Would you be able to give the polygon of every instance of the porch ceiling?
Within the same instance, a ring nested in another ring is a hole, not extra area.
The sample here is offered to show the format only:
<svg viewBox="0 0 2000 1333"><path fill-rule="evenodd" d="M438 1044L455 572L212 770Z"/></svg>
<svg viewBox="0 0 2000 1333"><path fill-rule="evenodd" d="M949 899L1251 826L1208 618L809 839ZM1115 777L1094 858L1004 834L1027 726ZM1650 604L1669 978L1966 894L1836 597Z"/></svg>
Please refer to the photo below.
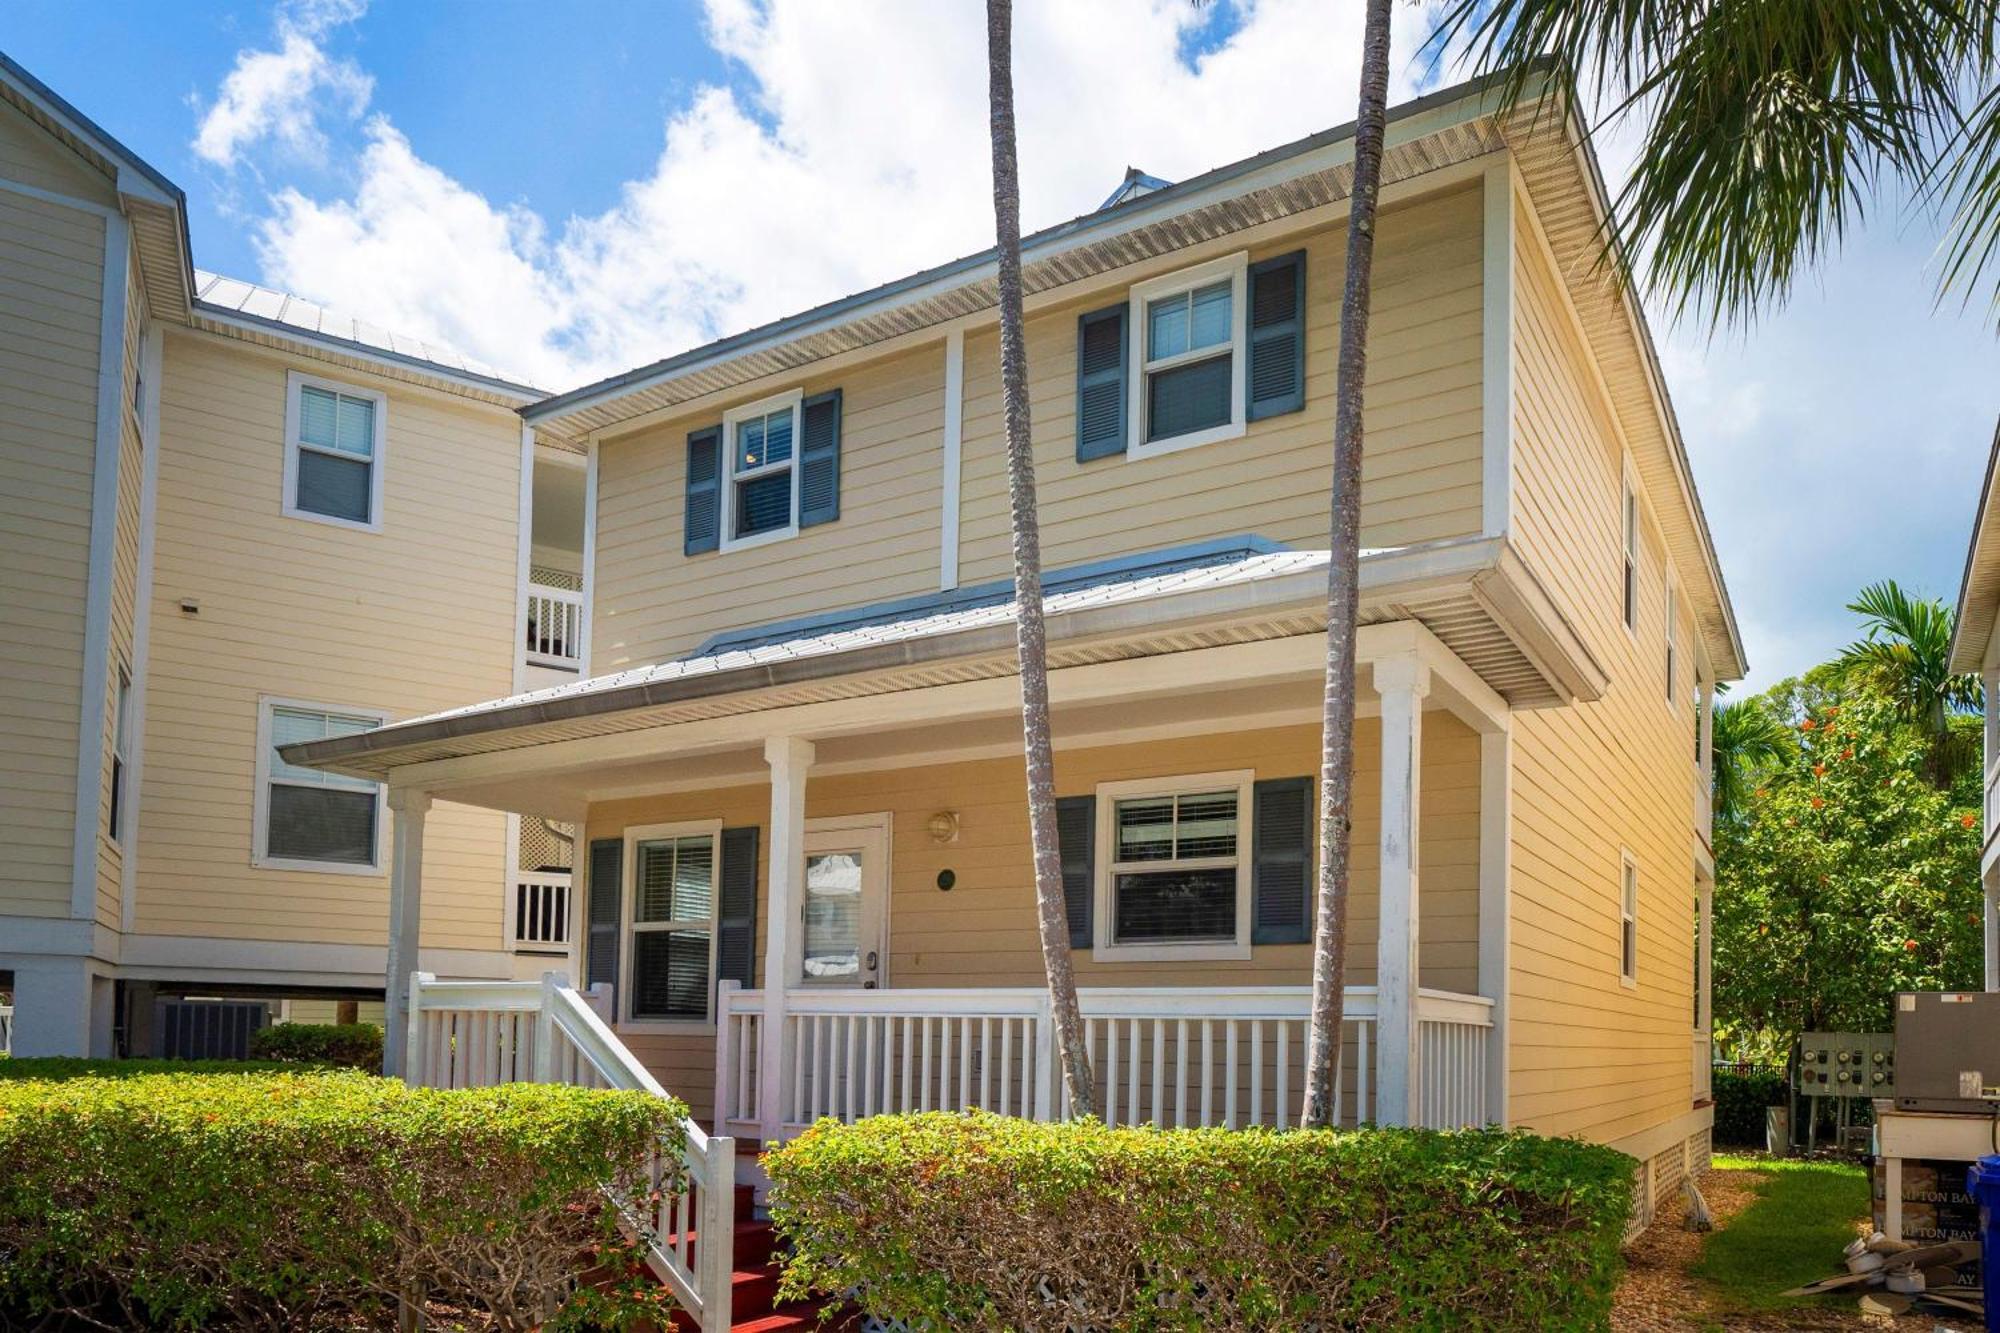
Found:
<svg viewBox="0 0 2000 1333"><path fill-rule="evenodd" d="M288 760L435 790L451 799L561 816L602 787L620 765L666 764L681 779L713 779L720 755L780 734L816 739L882 735L898 728L1008 716L1016 706L1013 617L1005 604L925 620L922 632L876 624L670 663L401 723L360 735L287 747ZM1273 688L1316 680L1323 663L1325 552L1279 552L1247 557L1219 566L1078 589L1047 598L1052 692L1061 709L1149 700L1148 718L1196 706L1213 719L1286 699ZM1601 694L1605 675L1529 571L1500 539L1475 539L1369 553L1362 562L1363 659L1424 649L1439 675L1439 700L1476 718ZM592 773L590 781L556 781L564 774Z"/></svg>

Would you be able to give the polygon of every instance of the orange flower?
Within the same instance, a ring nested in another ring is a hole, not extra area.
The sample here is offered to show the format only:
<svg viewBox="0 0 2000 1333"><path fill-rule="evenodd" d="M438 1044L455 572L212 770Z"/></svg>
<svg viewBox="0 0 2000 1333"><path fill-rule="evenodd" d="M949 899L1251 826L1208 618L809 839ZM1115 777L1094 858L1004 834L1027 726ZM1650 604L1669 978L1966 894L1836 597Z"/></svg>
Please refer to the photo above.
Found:
<svg viewBox="0 0 2000 1333"><path fill-rule="evenodd" d="M1760 787L1754 790L1754 796L1758 799L1762 799L1768 796L1768 789Z"/></svg>
<svg viewBox="0 0 2000 1333"><path fill-rule="evenodd" d="M1969 830L1975 826L1975 816L1971 814L1966 814L1961 819L1961 825Z"/></svg>
<svg viewBox="0 0 2000 1333"><path fill-rule="evenodd" d="M1823 777L1826 771L1826 765L1822 763L1814 765L1812 770L1815 778Z"/></svg>
<svg viewBox="0 0 2000 1333"><path fill-rule="evenodd" d="M1840 710L1838 706L1828 705L1822 709L1823 715L1829 717L1837 716Z"/></svg>
<svg viewBox="0 0 2000 1333"><path fill-rule="evenodd" d="M1841 750L1840 758L1844 760L1851 760L1855 754L1851 746Z"/></svg>
<svg viewBox="0 0 2000 1333"><path fill-rule="evenodd" d="M1801 722L1799 729L1803 732L1810 732L1816 729L1816 725L1812 719L1808 717Z"/></svg>
<svg viewBox="0 0 2000 1333"><path fill-rule="evenodd" d="M1811 806L1816 810L1824 808L1825 803L1823 799L1816 796L1811 799Z"/></svg>
<svg viewBox="0 0 2000 1333"><path fill-rule="evenodd" d="M1917 941L1913 939L1906 939L1904 946L1907 952L1913 952L1917 950L1919 946Z"/></svg>

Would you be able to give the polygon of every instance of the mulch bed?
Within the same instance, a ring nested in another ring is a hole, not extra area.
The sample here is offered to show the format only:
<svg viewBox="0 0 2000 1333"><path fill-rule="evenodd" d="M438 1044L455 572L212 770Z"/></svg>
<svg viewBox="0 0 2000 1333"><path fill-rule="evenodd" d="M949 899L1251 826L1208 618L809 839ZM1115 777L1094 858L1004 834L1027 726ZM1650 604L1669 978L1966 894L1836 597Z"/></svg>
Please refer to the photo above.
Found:
<svg viewBox="0 0 2000 1333"><path fill-rule="evenodd" d="M1615 1295L1611 1323L1614 1333L1688 1333L1692 1330L1722 1328L1762 1333L1781 1331L1855 1330L1870 1333L1934 1333L1941 1321L1928 1316L1865 1317L1854 1311L1809 1308L1751 1314L1718 1310L1705 1284L1690 1271L1701 1255L1703 1236L1682 1226L1686 1202L1678 1191L1659 1208L1654 1222L1625 1249L1626 1272ZM1720 1230L1757 1197L1757 1173L1715 1169L1700 1178L1700 1188Z"/></svg>

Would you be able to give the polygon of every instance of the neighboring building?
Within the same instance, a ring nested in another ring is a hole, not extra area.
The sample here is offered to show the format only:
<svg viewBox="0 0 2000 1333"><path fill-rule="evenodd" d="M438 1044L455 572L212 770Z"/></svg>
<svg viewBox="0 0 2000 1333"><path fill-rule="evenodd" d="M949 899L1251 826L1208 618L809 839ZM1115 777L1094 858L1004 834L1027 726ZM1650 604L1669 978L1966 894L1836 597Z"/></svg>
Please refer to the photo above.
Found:
<svg viewBox="0 0 2000 1333"><path fill-rule="evenodd" d="M2000 465L2000 429L1996 431L1971 536L1957 609L1949 666L1954 673L1979 673L1984 690L1985 712L1983 775L1983 846L1981 870L1983 893L1984 989L2000 992L2000 835L2000 760L2000 632L2000 497L1995 490L1995 471Z"/></svg>
<svg viewBox="0 0 2000 1333"><path fill-rule="evenodd" d="M0 614L7 625L0 741L0 991L12 992L15 1053L150 1052L165 1039L152 1020L187 995L234 1002L236 1019L381 1003L386 939L390 819L379 787L284 765L277 744L373 726L490 695L578 677L583 657L585 457L579 447L539 445L516 411L544 394L449 352L191 266L181 192L26 72L0 56ZM425 965L452 976L510 978L569 963L567 846L536 821L472 807L440 807L429 868L442 897L424 932Z"/></svg>
<svg viewBox="0 0 2000 1333"><path fill-rule="evenodd" d="M385 785L398 811L389 1038L399 1048L413 937L464 907L435 887L444 802L581 825L590 877L586 982L603 986L617 1036L724 1133L773 1139L817 1115L970 1104L1055 1113L1023 802L993 267L989 252L524 407L537 438L588 452L592 474L591 679L288 748L286 761ZM1744 673L1741 645L1642 313L1594 262L1606 200L1579 122L1566 111L1497 120L1481 87L1468 85L1401 107L1392 119L1377 253L1365 470L1355 876L1343 1098L1347 1120L1505 1123L1610 1142L1646 1161L1641 1214L1708 1146L1709 706L1714 685ZM1304 1043L1336 329L1352 131L1341 128L1178 184L1130 179L1101 210L1026 239L1029 344L1066 884L1073 945L1107 1117L1178 1123L1285 1123L1297 1115Z"/></svg>

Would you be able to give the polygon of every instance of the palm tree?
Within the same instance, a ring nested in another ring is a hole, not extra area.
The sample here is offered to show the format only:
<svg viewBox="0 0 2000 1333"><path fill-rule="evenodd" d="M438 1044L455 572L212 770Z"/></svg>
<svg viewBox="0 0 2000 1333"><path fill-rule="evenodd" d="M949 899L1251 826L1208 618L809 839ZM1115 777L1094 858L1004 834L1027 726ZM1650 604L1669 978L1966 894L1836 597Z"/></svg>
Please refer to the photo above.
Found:
<svg viewBox="0 0 2000 1333"><path fill-rule="evenodd" d="M1727 822L1740 817L1759 776L1783 763L1794 743L1789 730L1756 697L1716 706L1711 721L1712 799L1716 819Z"/></svg>
<svg viewBox="0 0 2000 1333"><path fill-rule="evenodd" d="M1710 321L1745 319L1784 300L1795 276L1837 250L1846 227L1862 218L1870 191L1895 184L1951 216L1940 278L1945 288L1983 286L2000 251L2000 87L1994 83L2000 6L1986 0L1450 0L1430 41L1434 53L1465 40L1475 64L1502 73L1504 103L1528 91L1540 56L1604 97L1609 120L1635 114L1648 118L1633 175L1612 203L1604 253L1622 278L1624 257L1642 255L1647 285L1678 314L1691 309Z"/></svg>
<svg viewBox="0 0 2000 1333"><path fill-rule="evenodd" d="M1944 789L1977 759L1977 748L1970 733L1951 727L1952 714L1978 711L1984 697L1978 676L1950 672L1949 657L1955 614L1942 600L1913 597L1892 579L1864 587L1847 608L1863 617L1864 637L1844 648L1834 663L1848 681L1878 688L1894 698L1906 719L1923 732L1930 746L1927 765L1932 783Z"/></svg>
<svg viewBox="0 0 2000 1333"><path fill-rule="evenodd" d="M1355 682L1363 438L1363 407L1375 229L1385 135L1390 44L1390 0L1367 0L1366 6L1337 371L1328 594L1327 661L1324 686L1319 847L1312 993L1301 1125L1331 1127L1340 1114L1334 1085L1344 1014L1344 976L1349 898L1349 850L1353 787Z"/></svg>
<svg viewBox="0 0 2000 1333"><path fill-rule="evenodd" d="M1070 950L1056 818L1039 529L1032 449L1025 346L1016 136L1011 73L1011 0L988 0L989 109L1001 341L1001 365L1012 521L1017 633L1029 817L1040 940L1052 1005L1058 1061L1075 1115L1095 1114L1094 1084L1083 1041L1083 1027Z"/></svg>

